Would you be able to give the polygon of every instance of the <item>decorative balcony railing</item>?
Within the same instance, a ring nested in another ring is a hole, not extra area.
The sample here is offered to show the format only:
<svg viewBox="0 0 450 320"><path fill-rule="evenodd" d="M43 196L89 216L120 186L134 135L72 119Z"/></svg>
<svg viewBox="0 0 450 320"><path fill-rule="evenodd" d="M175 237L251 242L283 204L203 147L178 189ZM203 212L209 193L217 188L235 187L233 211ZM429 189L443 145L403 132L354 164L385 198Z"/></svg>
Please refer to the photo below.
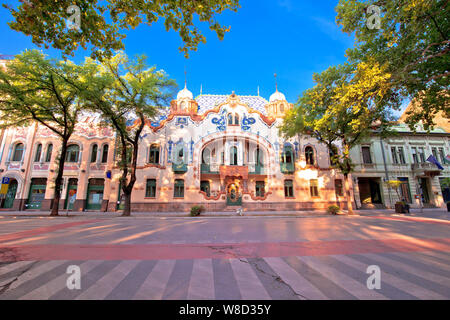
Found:
<svg viewBox="0 0 450 320"><path fill-rule="evenodd" d="M210 174L218 174L219 172L219 165L215 164L201 164L201 173Z"/></svg>
<svg viewBox="0 0 450 320"><path fill-rule="evenodd" d="M176 164L178 163L172 163L172 169L174 173L183 173L187 172L187 164L182 163Z"/></svg>
<svg viewBox="0 0 450 320"><path fill-rule="evenodd" d="M287 174L291 174L295 172L295 168L294 163L280 163L281 172Z"/></svg>
<svg viewBox="0 0 450 320"><path fill-rule="evenodd" d="M248 165L249 169L249 174L265 174L265 170L263 165L250 164Z"/></svg>

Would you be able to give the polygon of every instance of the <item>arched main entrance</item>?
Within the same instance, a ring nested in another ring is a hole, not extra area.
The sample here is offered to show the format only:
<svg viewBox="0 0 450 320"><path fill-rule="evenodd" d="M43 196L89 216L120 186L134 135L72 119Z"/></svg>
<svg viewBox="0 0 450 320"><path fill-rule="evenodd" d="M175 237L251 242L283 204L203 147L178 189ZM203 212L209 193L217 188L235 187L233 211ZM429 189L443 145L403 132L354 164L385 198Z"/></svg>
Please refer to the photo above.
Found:
<svg viewBox="0 0 450 320"><path fill-rule="evenodd" d="M227 189L227 205L234 206L238 206L242 205L242 192L240 186L238 182L232 182L228 184Z"/></svg>

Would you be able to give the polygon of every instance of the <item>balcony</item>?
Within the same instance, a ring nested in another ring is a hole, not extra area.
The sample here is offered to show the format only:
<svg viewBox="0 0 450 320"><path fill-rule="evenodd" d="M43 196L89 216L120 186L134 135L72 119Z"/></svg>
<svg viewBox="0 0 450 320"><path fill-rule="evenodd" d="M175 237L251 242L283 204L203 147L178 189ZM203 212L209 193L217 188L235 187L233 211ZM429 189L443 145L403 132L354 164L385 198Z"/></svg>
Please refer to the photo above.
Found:
<svg viewBox="0 0 450 320"><path fill-rule="evenodd" d="M201 165L201 173L208 174L217 174L219 173L218 169L218 165L202 164Z"/></svg>
<svg viewBox="0 0 450 320"><path fill-rule="evenodd" d="M176 164L177 163L172 163L172 169L174 173L181 174L187 172L187 164L182 163Z"/></svg>
<svg viewBox="0 0 450 320"><path fill-rule="evenodd" d="M432 176L430 177L436 176L441 174L441 170L437 168L438 167L434 164L426 162L421 162L423 163L417 163L411 164L411 169L417 177L418 176Z"/></svg>
<svg viewBox="0 0 450 320"><path fill-rule="evenodd" d="M295 172L295 168L294 163L280 163L281 172L285 174L291 174Z"/></svg>
<svg viewBox="0 0 450 320"><path fill-rule="evenodd" d="M265 174L264 166L262 165L258 165L250 164L249 167L249 174L256 174L260 175L261 174Z"/></svg>

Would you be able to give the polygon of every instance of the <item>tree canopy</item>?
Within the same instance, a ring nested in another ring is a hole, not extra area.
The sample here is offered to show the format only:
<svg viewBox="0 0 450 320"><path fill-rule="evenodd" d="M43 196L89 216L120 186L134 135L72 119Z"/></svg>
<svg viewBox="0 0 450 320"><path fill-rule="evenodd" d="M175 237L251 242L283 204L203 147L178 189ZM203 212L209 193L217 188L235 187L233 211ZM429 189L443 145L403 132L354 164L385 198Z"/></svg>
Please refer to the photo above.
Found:
<svg viewBox="0 0 450 320"><path fill-rule="evenodd" d="M216 16L226 10L237 11L239 7L239 0L160 0L156 1L128 0L109 0L105 1L93 0L65 0L59 1L49 0L33 1L21 0L21 4L16 7L11 5L3 4L12 14L14 21L8 23L12 29L31 36L34 44L44 45L47 49L50 45L62 51L64 55L72 55L80 46L86 49L88 44L93 45L92 57L98 58L104 55L111 56L114 50L124 49L123 39L125 38L124 29L133 29L142 24L150 25L162 18L166 31L173 30L178 32L184 44L179 48L187 57L190 50L197 50L199 43L206 43L206 38L195 24L195 20L208 23L210 29L216 32L218 38L222 40L225 34L231 28L223 26L216 20ZM66 21L73 13L67 9L72 5L76 5L80 10L80 30L67 28Z"/></svg>
<svg viewBox="0 0 450 320"><path fill-rule="evenodd" d="M391 119L388 107L393 108L398 108L399 103L397 95L392 90L390 84L390 74L375 62L370 63L361 63L356 65L346 64L331 67L319 74L314 74L313 78L316 85L302 93L295 107L287 113L280 131L288 138L297 134L307 134L325 144L333 157L332 162L345 176L347 195L347 204L350 212L352 211L347 176L354 168L350 156L350 150L358 144L371 133L373 129L387 131L387 123ZM340 152L337 147L342 146Z"/></svg>
<svg viewBox="0 0 450 320"><path fill-rule="evenodd" d="M350 63L374 61L386 67L386 71L391 75L390 80L392 88L404 98L419 101L420 108L413 108L408 111L407 122L412 125L422 120L426 128L433 125L433 119L437 113L441 113L445 118L450 118L450 108L448 91L449 87L450 43L450 24L449 20L450 4L448 0L340 0L336 8L337 13L336 22L342 26L343 32L354 33L356 40L354 48L348 49L347 53ZM372 4L380 8L379 23L379 28L368 28L367 21L373 17L374 13L366 11Z"/></svg>
<svg viewBox="0 0 450 320"><path fill-rule="evenodd" d="M175 81L168 78L167 74L162 70L156 70L156 67L148 67L145 61L145 56L140 56L131 61L124 53L120 52L109 59L105 59L100 63L87 58L86 64L97 67L98 72L89 78L90 88L83 97L86 108L90 109L95 112L100 112L105 124L109 125L116 131L118 139L118 148L119 166L122 171L121 184L125 197L125 206L123 215L130 215L130 203L131 195L136 179L136 174L139 142L146 123L152 120L160 112L160 108L167 106L173 96L176 85Z"/></svg>
<svg viewBox="0 0 450 320"><path fill-rule="evenodd" d="M78 116L83 108L80 98L83 91L91 85L86 82L89 72L92 72L92 68L85 68L68 61L58 61L54 59L49 59L41 52L37 50L30 50L18 55L12 60L8 62L5 69L0 68L0 128L6 127L27 126L37 122L46 127L60 137L61 143L60 155L58 161L58 171L55 181L55 194L53 200L51 215L58 215L58 211L63 172L67 145L78 121ZM68 85L69 82L75 86Z"/></svg>

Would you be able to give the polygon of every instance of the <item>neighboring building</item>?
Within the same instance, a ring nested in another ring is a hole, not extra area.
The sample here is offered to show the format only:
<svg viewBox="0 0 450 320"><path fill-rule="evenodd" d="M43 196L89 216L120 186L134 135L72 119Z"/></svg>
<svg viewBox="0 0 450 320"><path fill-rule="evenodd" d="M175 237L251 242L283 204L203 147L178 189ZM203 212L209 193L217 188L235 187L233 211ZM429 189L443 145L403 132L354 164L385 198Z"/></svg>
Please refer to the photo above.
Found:
<svg viewBox="0 0 450 320"><path fill-rule="evenodd" d="M397 201L404 199L414 208L425 207L444 207L446 202L450 201L449 189L443 185L444 177L450 177L450 162L446 161L446 156L450 154L450 134L441 128L437 127L429 133L423 130L423 128L419 123L416 133L412 132L406 124L400 123L392 127L398 134L382 140L376 135L350 152L356 166L353 175L355 200L358 208L382 208L386 207L393 208ZM398 191L391 189L386 182L390 180L403 181ZM445 170L441 170L434 164L427 161L430 155L434 156Z"/></svg>
<svg viewBox="0 0 450 320"><path fill-rule="evenodd" d="M278 128L286 111L293 107L278 90L267 100L259 96L219 95L201 95L194 99L192 93L185 87L162 115L153 121L148 122L142 134L139 151L137 179L132 196L132 211L170 211L189 210L192 205L203 204L207 210L234 210L239 206L249 210L288 210L323 209L334 203L344 207L343 176L330 167L330 159L326 147L306 135L286 140L280 137ZM98 120L94 117L84 116L71 139L66 159L61 207L76 210L91 210L114 211L122 207L119 182L120 172L115 165L115 134L111 129L97 127ZM19 210L28 209L49 210L52 196L56 167L55 161L60 144L56 136L42 126L33 125L28 127L6 130L0 143L0 177L8 177L10 181L8 193L0 207ZM134 121L130 120L128 125L133 127Z"/></svg>

